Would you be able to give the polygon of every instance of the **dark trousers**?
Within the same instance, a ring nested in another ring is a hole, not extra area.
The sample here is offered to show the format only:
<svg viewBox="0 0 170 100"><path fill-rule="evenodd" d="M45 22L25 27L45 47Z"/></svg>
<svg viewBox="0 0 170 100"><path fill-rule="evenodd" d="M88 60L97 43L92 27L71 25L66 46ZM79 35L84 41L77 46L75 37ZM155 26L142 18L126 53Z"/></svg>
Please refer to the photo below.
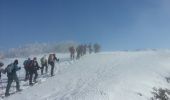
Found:
<svg viewBox="0 0 170 100"><path fill-rule="evenodd" d="M70 55L71 59L74 59L74 53L71 53Z"/></svg>
<svg viewBox="0 0 170 100"><path fill-rule="evenodd" d="M48 68L47 64L42 64L41 70L41 74L43 74L44 68L45 66L45 72L47 73L48 72Z"/></svg>
<svg viewBox="0 0 170 100"><path fill-rule="evenodd" d="M55 66L54 62L50 62L49 64L51 65L51 76L55 75L54 74L54 66Z"/></svg>
<svg viewBox="0 0 170 100"><path fill-rule="evenodd" d="M16 74L11 74L13 75L8 75L8 83L6 89L6 93L4 94L9 94L9 92L11 85L13 81L13 79L16 83L16 88L19 92L20 89L19 80Z"/></svg>
<svg viewBox="0 0 170 100"><path fill-rule="evenodd" d="M78 51L77 53L77 59L81 58L80 57L80 53Z"/></svg>
<svg viewBox="0 0 170 100"><path fill-rule="evenodd" d="M25 72L25 80L28 80L29 78L29 69L25 67L24 66Z"/></svg>
<svg viewBox="0 0 170 100"><path fill-rule="evenodd" d="M38 76L38 74L37 70L30 70L29 73L30 74L29 83L32 84L32 79L34 74L34 80L33 80L35 83Z"/></svg>

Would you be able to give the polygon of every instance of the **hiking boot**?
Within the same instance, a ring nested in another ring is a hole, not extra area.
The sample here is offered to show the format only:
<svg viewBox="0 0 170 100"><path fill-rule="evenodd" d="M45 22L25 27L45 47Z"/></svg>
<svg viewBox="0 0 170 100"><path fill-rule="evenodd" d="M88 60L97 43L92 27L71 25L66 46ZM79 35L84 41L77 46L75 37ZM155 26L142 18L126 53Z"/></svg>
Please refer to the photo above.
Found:
<svg viewBox="0 0 170 100"><path fill-rule="evenodd" d="M32 82L36 83L39 81L35 80Z"/></svg>
<svg viewBox="0 0 170 100"><path fill-rule="evenodd" d="M7 97L11 95L9 93L5 93L5 97Z"/></svg>
<svg viewBox="0 0 170 100"><path fill-rule="evenodd" d="M34 83L29 83L30 86L34 85L32 84Z"/></svg>
<svg viewBox="0 0 170 100"><path fill-rule="evenodd" d="M56 75L54 75L54 74L50 76L52 77Z"/></svg>
<svg viewBox="0 0 170 100"><path fill-rule="evenodd" d="M17 92L21 92L22 90L23 89L18 89Z"/></svg>

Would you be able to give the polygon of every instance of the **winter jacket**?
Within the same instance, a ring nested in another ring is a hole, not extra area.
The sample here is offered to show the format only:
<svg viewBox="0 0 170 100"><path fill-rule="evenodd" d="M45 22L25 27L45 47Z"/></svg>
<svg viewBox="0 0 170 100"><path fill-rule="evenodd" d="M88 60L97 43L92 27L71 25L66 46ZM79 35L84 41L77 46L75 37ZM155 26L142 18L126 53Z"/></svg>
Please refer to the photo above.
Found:
<svg viewBox="0 0 170 100"><path fill-rule="evenodd" d="M44 57L42 57L41 60L41 64L43 65L47 65L48 63L46 58Z"/></svg>
<svg viewBox="0 0 170 100"><path fill-rule="evenodd" d="M11 73L7 73L7 76L12 76L16 75L16 72L22 68L17 65L13 64L13 68ZM5 72L7 72L7 69L5 69Z"/></svg>
<svg viewBox="0 0 170 100"><path fill-rule="evenodd" d="M31 60L25 60L23 64L25 69L29 69L28 68L31 62Z"/></svg>
<svg viewBox="0 0 170 100"><path fill-rule="evenodd" d="M35 70L33 71L38 70L40 69L40 67L37 61L33 60L32 59L29 66L29 70L32 70L30 71Z"/></svg>

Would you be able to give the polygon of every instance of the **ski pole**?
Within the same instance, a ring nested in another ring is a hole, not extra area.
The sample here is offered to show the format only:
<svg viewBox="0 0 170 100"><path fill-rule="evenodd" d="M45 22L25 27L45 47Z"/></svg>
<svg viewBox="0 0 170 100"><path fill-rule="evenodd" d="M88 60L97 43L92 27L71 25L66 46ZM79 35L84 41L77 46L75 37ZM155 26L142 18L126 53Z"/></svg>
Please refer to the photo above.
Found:
<svg viewBox="0 0 170 100"><path fill-rule="evenodd" d="M0 81L2 92L3 90L2 79L0 79Z"/></svg>
<svg viewBox="0 0 170 100"><path fill-rule="evenodd" d="M3 92L2 80L0 78L0 82L2 90ZM1 92L0 96L2 94Z"/></svg>

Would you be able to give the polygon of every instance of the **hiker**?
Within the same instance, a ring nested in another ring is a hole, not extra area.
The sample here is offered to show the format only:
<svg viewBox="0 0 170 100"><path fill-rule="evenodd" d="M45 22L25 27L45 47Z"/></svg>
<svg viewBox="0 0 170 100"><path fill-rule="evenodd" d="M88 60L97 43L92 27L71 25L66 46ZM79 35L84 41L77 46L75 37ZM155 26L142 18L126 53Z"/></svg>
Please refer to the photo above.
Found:
<svg viewBox="0 0 170 100"><path fill-rule="evenodd" d="M86 48L87 50L87 45L85 45L87 44L83 45L83 55L86 55L86 50L87 52Z"/></svg>
<svg viewBox="0 0 170 100"><path fill-rule="evenodd" d="M89 54L91 54L93 50L92 49L92 45L90 43L88 46Z"/></svg>
<svg viewBox="0 0 170 100"><path fill-rule="evenodd" d="M45 73L49 72L48 71L48 63L46 57L46 55L45 55L40 59L41 63L41 75L43 75L44 68L45 66Z"/></svg>
<svg viewBox="0 0 170 100"><path fill-rule="evenodd" d="M55 54L50 54L48 58L48 64L50 64L51 68L51 76L54 76L54 71L55 61L57 61L58 63L59 59L58 60Z"/></svg>
<svg viewBox="0 0 170 100"><path fill-rule="evenodd" d="M81 54L81 45L79 45L79 47L78 45L76 49L77 55L76 59L79 59Z"/></svg>
<svg viewBox="0 0 170 100"><path fill-rule="evenodd" d="M73 59L74 59L75 53L75 49L72 45L69 49L70 54L70 58Z"/></svg>
<svg viewBox="0 0 170 100"><path fill-rule="evenodd" d="M36 78L37 80L38 74L37 70L41 69L40 68L39 65L37 61L37 58L35 57L34 56L33 60L30 61L29 68L28 67L30 76L29 79L29 85L33 85L32 80L34 74L34 78L33 82L36 83L37 82Z"/></svg>
<svg viewBox="0 0 170 100"><path fill-rule="evenodd" d="M93 45L94 51L94 53L96 53L100 52L101 47L100 46L98 43L96 43Z"/></svg>
<svg viewBox="0 0 170 100"><path fill-rule="evenodd" d="M1 62L0 63L0 80L1 78L1 73L5 72L4 71L4 69L2 69L2 68L4 64Z"/></svg>
<svg viewBox="0 0 170 100"><path fill-rule="evenodd" d="M80 56L83 56L83 45L80 45Z"/></svg>
<svg viewBox="0 0 170 100"><path fill-rule="evenodd" d="M29 78L29 65L31 61L31 59L29 57L28 59L24 61L23 66L24 64L25 74L25 80L26 82Z"/></svg>
<svg viewBox="0 0 170 100"><path fill-rule="evenodd" d="M16 72L22 68L20 67L18 67L18 62L17 58L14 62L14 63L9 64L5 69L5 72L7 72L8 81L6 89L5 96L9 96L10 95L9 92L11 85L13 81L13 79L16 83L16 87L17 91L21 91L18 77Z"/></svg>

